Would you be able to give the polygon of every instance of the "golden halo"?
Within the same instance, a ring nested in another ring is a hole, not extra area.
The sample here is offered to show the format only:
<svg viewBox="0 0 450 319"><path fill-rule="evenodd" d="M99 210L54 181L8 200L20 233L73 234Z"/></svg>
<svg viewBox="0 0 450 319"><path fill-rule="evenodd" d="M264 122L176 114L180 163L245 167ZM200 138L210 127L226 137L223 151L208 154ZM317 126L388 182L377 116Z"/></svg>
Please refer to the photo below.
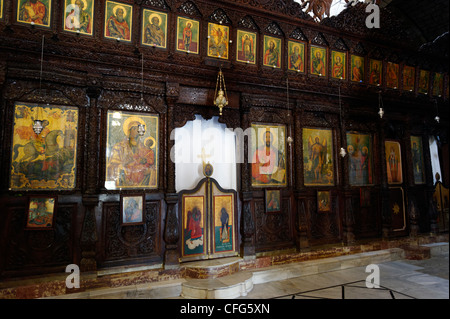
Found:
<svg viewBox="0 0 450 319"><path fill-rule="evenodd" d="M141 118L134 116L132 116L128 118L124 121L122 128L124 133L128 138L130 128L132 127L129 125L135 122L138 122L143 125L145 125L145 123Z"/></svg>
<svg viewBox="0 0 450 319"><path fill-rule="evenodd" d="M151 137L146 138L144 141L144 145L149 148L152 149L156 147L156 142L155 138L154 138L150 136ZM153 144L150 144L151 143Z"/></svg>
<svg viewBox="0 0 450 319"><path fill-rule="evenodd" d="M319 55L319 57L317 58L321 59L322 57L322 52L320 50L316 50L315 53L316 58L318 53Z"/></svg>
<svg viewBox="0 0 450 319"><path fill-rule="evenodd" d="M127 12L125 8L121 5L117 5L113 8L113 12L114 16L117 16L117 11L119 8L123 10L124 14L123 17L124 19L127 15Z"/></svg>
<svg viewBox="0 0 450 319"><path fill-rule="evenodd" d="M88 8L87 7L87 3L86 0L79 0L82 1L84 5L83 8L84 9ZM71 3L74 4L75 4L75 1L77 0L71 0Z"/></svg>
<svg viewBox="0 0 450 319"><path fill-rule="evenodd" d="M274 45L274 49L277 48L277 45L275 41L270 39L268 42L268 46L270 46L271 41Z"/></svg>
<svg viewBox="0 0 450 319"><path fill-rule="evenodd" d="M152 13L149 17L149 19L148 19L151 25L153 23L152 20L155 17L157 17L159 22L158 25L159 26L161 25L162 21L161 16L155 13Z"/></svg>
<svg viewBox="0 0 450 319"><path fill-rule="evenodd" d="M277 146L278 138L278 130L275 128L257 128L259 137L260 145L264 145L264 147L266 143L265 139L265 135L267 131L271 132L272 137L271 141L271 145L273 145Z"/></svg>
<svg viewBox="0 0 450 319"><path fill-rule="evenodd" d="M296 48L298 48L298 51L301 52L300 47L299 45L295 44L295 46L294 44L292 48L294 52L295 47Z"/></svg>

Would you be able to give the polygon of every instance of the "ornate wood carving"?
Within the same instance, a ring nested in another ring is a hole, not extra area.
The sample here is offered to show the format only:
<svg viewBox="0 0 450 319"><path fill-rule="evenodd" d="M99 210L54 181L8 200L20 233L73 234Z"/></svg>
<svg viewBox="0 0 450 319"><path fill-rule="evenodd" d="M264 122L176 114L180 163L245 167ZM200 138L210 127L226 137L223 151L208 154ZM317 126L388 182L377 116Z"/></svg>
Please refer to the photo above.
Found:
<svg viewBox="0 0 450 319"><path fill-rule="evenodd" d="M277 36L283 37L284 36L284 32L281 29L277 22L272 21L266 26L265 31L266 33L271 34Z"/></svg>
<svg viewBox="0 0 450 319"><path fill-rule="evenodd" d="M259 28L252 17L248 15L245 16L239 20L238 25L238 27L250 29L258 31L259 29Z"/></svg>
<svg viewBox="0 0 450 319"><path fill-rule="evenodd" d="M50 267L56 267L64 269L66 265L72 263L72 243L74 227L72 223L73 218L77 211L77 204L59 204L55 216L54 227L50 230L35 231L25 230L27 208L23 206L17 206L11 207L5 212L8 216L8 244L4 253L5 261L4 271L14 273L25 275L40 274L51 271Z"/></svg>
<svg viewBox="0 0 450 319"><path fill-rule="evenodd" d="M221 24L231 24L231 21L225 12L225 11L219 8L220 9L216 9L209 17L209 21Z"/></svg>
<svg viewBox="0 0 450 319"><path fill-rule="evenodd" d="M324 36L320 31L311 41L312 44L314 44L322 46L328 46L328 43Z"/></svg>
<svg viewBox="0 0 450 319"><path fill-rule="evenodd" d="M161 251L159 242L160 217L159 219L160 201L147 201L144 208L143 216L144 224L140 225L122 225L121 220L120 203L103 203L104 227L103 239L104 251L104 262L111 264L112 261L119 261L128 259L159 257Z"/></svg>
<svg viewBox="0 0 450 319"><path fill-rule="evenodd" d="M308 41L308 40L301 29L297 27L291 32L290 37L291 38L297 40L304 41Z"/></svg>
<svg viewBox="0 0 450 319"><path fill-rule="evenodd" d="M202 15L196 5L191 1L187 1L183 3L178 7L178 12L185 14L189 16L201 17Z"/></svg>

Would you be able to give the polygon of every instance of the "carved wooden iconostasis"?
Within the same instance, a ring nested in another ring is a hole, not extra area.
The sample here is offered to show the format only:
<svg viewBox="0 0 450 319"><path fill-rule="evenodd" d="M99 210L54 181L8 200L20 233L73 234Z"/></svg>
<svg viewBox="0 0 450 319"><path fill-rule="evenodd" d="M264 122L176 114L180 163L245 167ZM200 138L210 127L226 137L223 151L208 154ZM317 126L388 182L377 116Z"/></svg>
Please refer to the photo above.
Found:
<svg viewBox="0 0 450 319"><path fill-rule="evenodd" d="M428 137L437 135L442 158L448 158L448 66L443 57L423 53L410 45L400 22L387 10L381 10L382 29L366 29L364 4L352 7L335 17L316 22L295 1L261 0L250 1L162 0L81 1L84 11L77 11L75 1L40 1L47 9L46 18L32 23L27 14L25 1L1 1L0 30L1 139L0 178L0 278L62 271L70 263L78 264L83 271L134 265L162 265L166 268L179 267L182 255L183 223L180 214L180 196L175 187L175 164L170 157L175 142L170 134L198 116L206 120L215 117L230 130L256 128L264 129L255 146L249 136L243 139L244 163L238 164L233 225L236 239L233 251L244 257L279 250L300 250L324 244L352 243L359 239L399 237L438 230L437 214L433 208L433 175ZM267 136L278 143L277 172L254 174L250 159ZM219 68L224 72L229 102L221 116L213 101ZM133 165L138 173L126 173L127 142L140 157ZM38 137L32 130L32 121L40 116L45 117L43 134ZM388 142L396 142L402 156L389 162ZM145 134L139 138L130 131L139 125L145 126ZM448 165L442 168L442 182L448 187ZM401 180L393 180L389 168L401 174ZM126 24L121 34L114 34L113 27ZM46 209L44 219L35 213L43 205ZM373 61L380 61L381 70L375 69ZM380 107L385 111L382 119L378 114ZM434 120L438 110L441 123Z"/></svg>

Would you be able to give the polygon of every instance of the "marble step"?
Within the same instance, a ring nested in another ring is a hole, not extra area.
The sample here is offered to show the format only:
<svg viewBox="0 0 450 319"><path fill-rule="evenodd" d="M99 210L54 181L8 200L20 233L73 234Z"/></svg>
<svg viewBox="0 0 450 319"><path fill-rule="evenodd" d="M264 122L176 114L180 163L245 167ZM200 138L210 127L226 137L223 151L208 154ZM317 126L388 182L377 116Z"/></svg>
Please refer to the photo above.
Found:
<svg viewBox="0 0 450 319"><path fill-rule="evenodd" d="M253 274L250 272L240 272L228 276L209 279L186 279L186 281L181 284L181 297L189 299L234 299L242 296L246 296L253 288Z"/></svg>
<svg viewBox="0 0 450 319"><path fill-rule="evenodd" d="M215 278L227 276L236 273L240 270L240 263L243 259L239 257L229 257L227 258L223 258L217 259L188 262L181 264L185 271L185 277L188 278L202 279L211 278Z"/></svg>

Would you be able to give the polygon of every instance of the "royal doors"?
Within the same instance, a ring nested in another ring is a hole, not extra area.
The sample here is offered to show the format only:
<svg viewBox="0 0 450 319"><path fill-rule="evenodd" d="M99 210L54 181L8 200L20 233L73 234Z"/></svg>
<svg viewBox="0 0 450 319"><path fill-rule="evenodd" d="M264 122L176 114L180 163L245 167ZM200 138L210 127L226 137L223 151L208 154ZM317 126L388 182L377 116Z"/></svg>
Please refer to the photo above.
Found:
<svg viewBox="0 0 450 319"><path fill-rule="evenodd" d="M238 235L237 228L236 192L232 190L225 190L221 188L217 181L211 178L204 178L197 186L194 190L180 192L179 201L181 228L181 243L180 247L181 251L181 261L218 258L238 255L237 244Z"/></svg>

